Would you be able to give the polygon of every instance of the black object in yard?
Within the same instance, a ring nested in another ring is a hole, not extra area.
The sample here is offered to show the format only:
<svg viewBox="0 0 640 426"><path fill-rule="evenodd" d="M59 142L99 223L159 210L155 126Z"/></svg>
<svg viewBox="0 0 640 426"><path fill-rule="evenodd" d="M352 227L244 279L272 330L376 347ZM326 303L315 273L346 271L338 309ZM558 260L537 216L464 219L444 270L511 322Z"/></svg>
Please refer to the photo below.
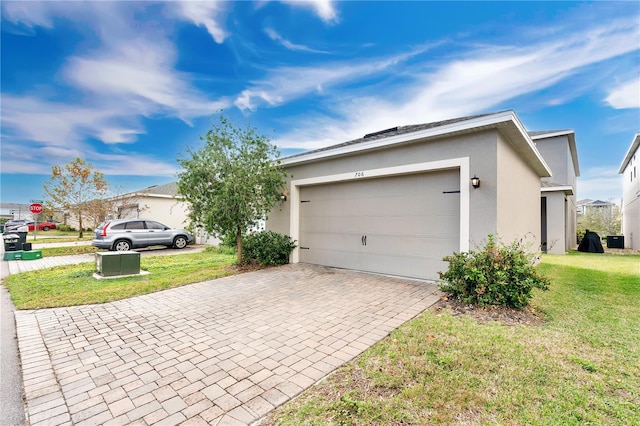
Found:
<svg viewBox="0 0 640 426"><path fill-rule="evenodd" d="M22 244L22 250L25 251L31 251L32 249L32 243L26 243L26 242Z"/></svg>
<svg viewBox="0 0 640 426"><path fill-rule="evenodd" d="M607 248L613 248L624 249L624 236L607 236Z"/></svg>
<svg viewBox="0 0 640 426"><path fill-rule="evenodd" d="M586 231L584 236L578 247L578 251L584 252L599 253L605 253L599 236L597 233L590 231Z"/></svg>

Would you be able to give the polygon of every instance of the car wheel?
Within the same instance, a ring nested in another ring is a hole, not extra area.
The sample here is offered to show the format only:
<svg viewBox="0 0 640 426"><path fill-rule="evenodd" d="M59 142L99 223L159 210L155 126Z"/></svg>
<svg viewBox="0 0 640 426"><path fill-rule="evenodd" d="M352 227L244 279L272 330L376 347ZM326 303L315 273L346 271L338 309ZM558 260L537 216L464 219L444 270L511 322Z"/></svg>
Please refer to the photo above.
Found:
<svg viewBox="0 0 640 426"><path fill-rule="evenodd" d="M115 242L113 247L115 251L129 251L131 248L131 244L129 241L125 240L119 240Z"/></svg>
<svg viewBox="0 0 640 426"><path fill-rule="evenodd" d="M45 226L41 229L44 231L48 231L51 229L47 226Z"/></svg>
<svg viewBox="0 0 640 426"><path fill-rule="evenodd" d="M174 239L174 243L173 246L178 249L182 249L186 247L188 243L187 239L186 238L182 236L179 236Z"/></svg>

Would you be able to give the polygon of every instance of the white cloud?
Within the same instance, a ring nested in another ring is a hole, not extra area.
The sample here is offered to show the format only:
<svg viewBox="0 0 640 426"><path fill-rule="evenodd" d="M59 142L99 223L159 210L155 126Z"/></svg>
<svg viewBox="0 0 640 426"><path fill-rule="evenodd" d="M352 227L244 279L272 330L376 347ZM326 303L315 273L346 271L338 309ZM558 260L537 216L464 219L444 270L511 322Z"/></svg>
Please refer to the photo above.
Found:
<svg viewBox="0 0 640 426"><path fill-rule="evenodd" d="M293 51L301 51L313 53L328 53L325 51L317 50L304 45L296 44L289 41L285 39L279 34L271 28L266 28L265 33L273 40L279 43L286 48Z"/></svg>
<svg viewBox="0 0 640 426"><path fill-rule="evenodd" d="M178 1L170 3L172 10L175 10L180 17L193 23L198 26L204 26L215 41L220 44L230 35L225 28L224 21L226 17L226 6L224 2L220 1Z"/></svg>
<svg viewBox="0 0 640 426"><path fill-rule="evenodd" d="M630 108L640 108L640 75L638 77L619 85L611 90L605 101L612 107L617 109Z"/></svg>
<svg viewBox="0 0 640 426"><path fill-rule="evenodd" d="M286 0L282 2L293 6L310 8L314 10L317 15L325 22L330 23L334 23L340 21L336 10L334 6L334 2L330 0Z"/></svg>
<svg viewBox="0 0 640 426"><path fill-rule="evenodd" d="M64 71L65 75L71 83L82 90L89 91L101 97L103 103L110 105L120 104L127 113L147 115L161 114L179 117L187 122L193 118L212 113L228 105L229 101L219 100L211 101L193 87L188 75L173 70L173 59L175 55L171 44L158 41L150 42L144 39L134 39L113 49L100 51L90 56L71 58Z"/></svg>
<svg viewBox="0 0 640 426"><path fill-rule="evenodd" d="M442 60L431 62L432 70L421 71L415 67L411 70L415 79L395 88L386 88L380 96L376 87L366 86L343 93L343 99L337 99L332 114L340 118L315 117L298 119L294 130L284 134L277 142L281 148L312 149L362 136L369 132L399 125L421 123L476 113L497 106L511 99L550 87L561 80L578 72L584 67L637 50L640 29L634 19L608 22L606 26L585 30L572 36L521 47L484 47L448 61ZM346 64L314 69L284 69L272 75L270 80L261 82L258 86L264 88L271 87L272 96L279 94L285 99L293 95L302 96L313 92L318 85L313 83L325 79L328 84L359 78L377 68L375 59L364 63L360 58L357 65ZM284 83L297 75L304 75L308 85L301 81L287 88Z"/></svg>
<svg viewBox="0 0 640 426"><path fill-rule="evenodd" d="M592 168L583 173L578 179L577 188L577 199L583 199L602 200L604 201L613 200L618 203L622 195L623 181L623 176L617 173L618 169L613 167L607 168L598 167L600 168Z"/></svg>
<svg viewBox="0 0 640 426"><path fill-rule="evenodd" d="M425 51L428 47L420 47L408 53L404 53L388 57L372 59L368 61L360 60L356 63L326 63L319 67L282 67L271 70L266 78L252 83L250 88L243 90L234 103L239 107L253 110L257 107L256 102L261 100L272 106L284 103L314 93L321 93L332 87L359 80L386 72L401 63Z"/></svg>

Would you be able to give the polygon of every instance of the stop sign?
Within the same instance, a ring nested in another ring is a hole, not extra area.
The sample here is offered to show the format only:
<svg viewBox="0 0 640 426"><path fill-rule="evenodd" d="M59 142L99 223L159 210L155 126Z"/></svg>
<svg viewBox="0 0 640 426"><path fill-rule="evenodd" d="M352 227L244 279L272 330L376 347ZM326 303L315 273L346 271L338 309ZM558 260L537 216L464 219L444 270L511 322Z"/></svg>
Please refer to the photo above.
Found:
<svg viewBox="0 0 640 426"><path fill-rule="evenodd" d="M29 206L30 213L38 214L42 212L43 211L43 207L42 204L36 203L34 203Z"/></svg>

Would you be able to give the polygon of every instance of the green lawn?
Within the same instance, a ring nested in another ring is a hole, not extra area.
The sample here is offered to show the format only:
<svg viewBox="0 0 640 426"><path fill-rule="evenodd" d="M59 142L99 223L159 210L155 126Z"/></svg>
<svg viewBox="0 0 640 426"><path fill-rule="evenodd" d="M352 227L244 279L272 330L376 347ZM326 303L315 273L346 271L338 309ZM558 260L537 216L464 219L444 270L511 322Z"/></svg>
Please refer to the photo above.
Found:
<svg viewBox="0 0 640 426"><path fill-rule="evenodd" d="M294 401L277 410L264 424L303 425L473 424L562 425L607 424L640 425L640 256L573 253L563 256L545 255L539 269L553 280L549 292L536 292L532 304L546 315L545 325L537 327L507 326L496 323L479 323L465 315L452 316L450 311L429 311L402 326L387 338Z"/></svg>
<svg viewBox="0 0 640 426"><path fill-rule="evenodd" d="M98 280L93 277L95 270L95 262L65 266L39 271L17 274L7 277L5 284L17 309L32 309L78 305L108 302L188 284L217 278L237 273L238 269L233 267L236 259L233 251L209 247L203 252L141 258L141 269L151 273L147 275Z"/></svg>

